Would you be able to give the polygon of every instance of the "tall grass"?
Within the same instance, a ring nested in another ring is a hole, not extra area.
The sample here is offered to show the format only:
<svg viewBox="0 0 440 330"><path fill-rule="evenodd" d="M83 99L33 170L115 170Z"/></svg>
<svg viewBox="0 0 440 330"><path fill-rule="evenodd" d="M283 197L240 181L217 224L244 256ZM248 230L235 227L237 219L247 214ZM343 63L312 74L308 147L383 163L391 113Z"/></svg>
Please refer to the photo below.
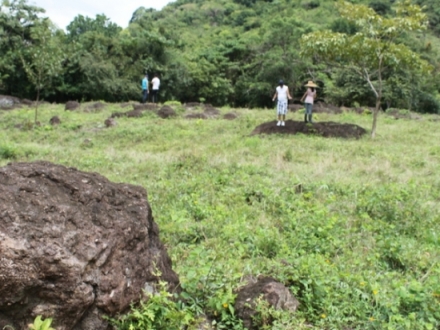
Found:
<svg viewBox="0 0 440 330"><path fill-rule="evenodd" d="M440 171L439 122L429 121L429 115L419 120L395 120L385 115L380 116L377 139L343 140L300 135L249 136L250 132L260 123L274 119L274 110L236 109L240 117L233 121L214 119L209 120L161 119L150 112L140 119L120 118L115 128L105 128L103 122L114 111L121 111L117 105L109 105L99 113L65 112L57 105L49 105L41 109L40 121L47 124L51 116L58 115L63 123L57 127L46 125L26 131L13 126L33 119L32 110L22 109L0 113L0 166L12 161L32 161L41 159L100 173L113 181L130 183L146 187L155 218L184 288L190 296L199 298L204 309L213 319L217 315L209 309L209 299L224 299L222 294L238 287L245 276L271 275L289 286L302 304L295 316L277 315L272 329L432 329L440 327ZM371 117L345 113L340 115L319 114L317 120L354 123L369 129ZM302 114L297 113L288 116L300 121Z"/></svg>

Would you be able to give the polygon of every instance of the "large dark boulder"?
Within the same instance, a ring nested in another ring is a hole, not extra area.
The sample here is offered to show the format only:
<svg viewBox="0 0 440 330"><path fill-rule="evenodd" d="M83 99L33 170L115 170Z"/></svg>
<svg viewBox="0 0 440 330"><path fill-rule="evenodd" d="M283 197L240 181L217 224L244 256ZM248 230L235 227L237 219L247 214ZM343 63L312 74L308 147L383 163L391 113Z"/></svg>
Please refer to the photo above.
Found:
<svg viewBox="0 0 440 330"><path fill-rule="evenodd" d="M54 318L54 327L58 330L99 330L108 328L107 322L102 319L103 314L113 316L130 308L130 303L139 301L144 289L151 291L160 280L168 282L171 291L178 287L178 278L171 266L171 261L159 237L159 229L153 218L144 188L122 183L113 183L97 173L88 173L46 162L14 163L0 169L0 329L7 325L23 330L37 315Z"/></svg>

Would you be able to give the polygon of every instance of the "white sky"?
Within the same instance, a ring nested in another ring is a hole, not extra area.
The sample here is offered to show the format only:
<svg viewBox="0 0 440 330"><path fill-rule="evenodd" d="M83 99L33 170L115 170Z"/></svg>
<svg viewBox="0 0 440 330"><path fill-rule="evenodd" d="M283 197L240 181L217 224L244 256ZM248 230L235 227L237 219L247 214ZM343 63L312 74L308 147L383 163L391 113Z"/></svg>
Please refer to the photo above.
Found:
<svg viewBox="0 0 440 330"><path fill-rule="evenodd" d="M45 16L47 16L60 28L65 29L68 24L79 14L93 18L98 14L105 14L113 22L124 28L128 26L128 23L131 18L134 11L138 8L142 6L146 8L153 8L160 11L167 3L172 2L172 0L29 0L28 4L33 4L46 10Z"/></svg>

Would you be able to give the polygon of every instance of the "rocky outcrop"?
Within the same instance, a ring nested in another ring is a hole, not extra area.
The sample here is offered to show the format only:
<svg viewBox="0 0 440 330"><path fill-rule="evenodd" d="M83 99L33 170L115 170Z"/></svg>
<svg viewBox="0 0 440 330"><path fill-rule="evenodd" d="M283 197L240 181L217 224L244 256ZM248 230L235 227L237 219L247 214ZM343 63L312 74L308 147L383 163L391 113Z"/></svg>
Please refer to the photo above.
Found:
<svg viewBox="0 0 440 330"><path fill-rule="evenodd" d="M257 313L256 308L257 302L260 297L269 303L269 305L278 310L285 310L294 313L300 304L290 292L288 288L281 283L270 277L263 277L239 289L235 304L235 308L238 317L242 319L245 327L249 330L258 329L258 325L253 320Z"/></svg>
<svg viewBox="0 0 440 330"><path fill-rule="evenodd" d="M144 288L151 291L159 280L168 282L171 291L178 286L178 278L171 268L171 261L159 237L159 229L153 218L144 188L127 184L113 183L97 173L88 173L46 162L14 163L0 169L0 329L7 325L23 330L37 315L54 318L53 326L58 330L96 330L107 329L107 324L102 315L112 316L129 309L130 303L140 300Z"/></svg>

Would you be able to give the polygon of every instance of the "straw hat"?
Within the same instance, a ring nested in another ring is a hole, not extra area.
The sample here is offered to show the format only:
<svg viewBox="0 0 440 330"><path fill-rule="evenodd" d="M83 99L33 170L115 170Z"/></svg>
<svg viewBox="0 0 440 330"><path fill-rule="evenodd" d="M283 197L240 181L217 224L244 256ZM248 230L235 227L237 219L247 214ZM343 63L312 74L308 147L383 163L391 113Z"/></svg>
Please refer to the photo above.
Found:
<svg viewBox="0 0 440 330"><path fill-rule="evenodd" d="M312 82L314 81L308 81L308 83L304 86L307 87L311 87L315 88L320 87L314 83Z"/></svg>

